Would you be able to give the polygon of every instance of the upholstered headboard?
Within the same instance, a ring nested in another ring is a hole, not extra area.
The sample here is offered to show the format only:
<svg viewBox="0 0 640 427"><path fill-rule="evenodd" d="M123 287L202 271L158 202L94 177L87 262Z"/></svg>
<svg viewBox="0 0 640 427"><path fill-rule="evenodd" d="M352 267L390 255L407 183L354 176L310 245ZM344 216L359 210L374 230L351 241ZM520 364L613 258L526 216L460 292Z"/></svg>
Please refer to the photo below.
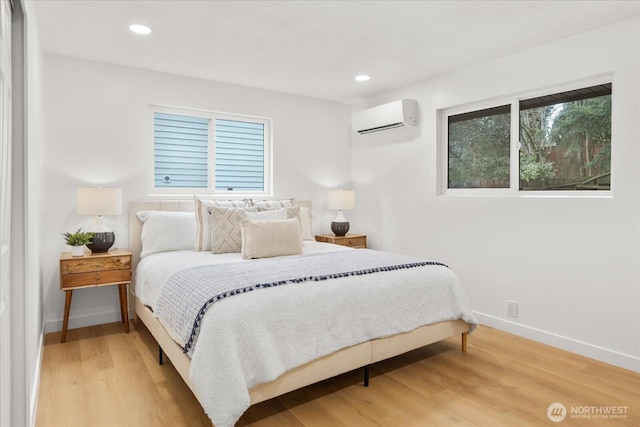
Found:
<svg viewBox="0 0 640 427"><path fill-rule="evenodd" d="M160 201L134 201L130 203L129 210L129 247L133 254L132 265L134 271L140 258L140 254L142 247L141 243L142 223L136 214L138 211L147 210L174 211L179 211L194 212L195 208L195 204L193 200L164 200ZM312 201L304 200L294 200L294 204L301 207L306 207L311 210Z"/></svg>

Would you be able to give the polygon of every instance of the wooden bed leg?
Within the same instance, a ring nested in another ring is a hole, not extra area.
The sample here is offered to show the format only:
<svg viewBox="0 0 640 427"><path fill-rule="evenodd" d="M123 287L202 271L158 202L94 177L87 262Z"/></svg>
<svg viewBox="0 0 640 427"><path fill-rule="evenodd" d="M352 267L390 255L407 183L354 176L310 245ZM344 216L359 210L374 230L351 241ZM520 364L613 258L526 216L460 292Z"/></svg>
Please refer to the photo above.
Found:
<svg viewBox="0 0 640 427"><path fill-rule="evenodd" d="M464 332L463 334L462 332L462 352L467 352L467 344L468 332Z"/></svg>
<svg viewBox="0 0 640 427"><path fill-rule="evenodd" d="M159 365L163 365L163 351L161 347L159 345L158 348L158 361Z"/></svg>
<svg viewBox="0 0 640 427"><path fill-rule="evenodd" d="M364 387L368 387L369 386L370 370L370 366L372 365L366 365L364 368Z"/></svg>

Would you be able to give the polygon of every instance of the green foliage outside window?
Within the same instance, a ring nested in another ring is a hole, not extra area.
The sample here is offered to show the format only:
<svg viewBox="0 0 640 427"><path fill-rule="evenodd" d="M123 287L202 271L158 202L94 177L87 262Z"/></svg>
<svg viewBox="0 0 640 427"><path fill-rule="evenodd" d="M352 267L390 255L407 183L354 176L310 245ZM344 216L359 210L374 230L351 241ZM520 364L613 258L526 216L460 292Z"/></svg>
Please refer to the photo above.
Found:
<svg viewBox="0 0 640 427"><path fill-rule="evenodd" d="M521 102L519 114L520 159L518 172L521 190L610 190L611 158L611 85L603 85ZM510 105L448 117L448 188L510 188ZM600 91L585 99L571 100L592 89L609 92L603 96Z"/></svg>
<svg viewBox="0 0 640 427"><path fill-rule="evenodd" d="M520 188L524 190L579 190L584 189L601 190L610 188L611 157L611 95L597 97L524 110L520 111Z"/></svg>
<svg viewBox="0 0 640 427"><path fill-rule="evenodd" d="M488 112L480 117L473 117L466 119L463 114L460 120L451 120L449 125L448 188L509 188L510 168L509 164L510 152L510 116L509 112L494 114Z"/></svg>

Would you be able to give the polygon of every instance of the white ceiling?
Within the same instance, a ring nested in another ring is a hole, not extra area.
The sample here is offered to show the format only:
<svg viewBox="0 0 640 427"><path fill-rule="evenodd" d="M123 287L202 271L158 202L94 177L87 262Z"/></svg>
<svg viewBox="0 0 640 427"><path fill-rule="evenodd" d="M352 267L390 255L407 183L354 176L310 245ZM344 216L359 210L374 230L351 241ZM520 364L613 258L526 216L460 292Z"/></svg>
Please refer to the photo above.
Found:
<svg viewBox="0 0 640 427"><path fill-rule="evenodd" d="M386 92L402 86L530 48L640 14L640 1L301 1L288 1L82 0L35 0L34 3L43 49L49 52L107 62L349 103ZM131 23L143 23L154 29L150 36L135 35L127 29ZM361 73L372 75L367 83L354 82L354 76Z"/></svg>

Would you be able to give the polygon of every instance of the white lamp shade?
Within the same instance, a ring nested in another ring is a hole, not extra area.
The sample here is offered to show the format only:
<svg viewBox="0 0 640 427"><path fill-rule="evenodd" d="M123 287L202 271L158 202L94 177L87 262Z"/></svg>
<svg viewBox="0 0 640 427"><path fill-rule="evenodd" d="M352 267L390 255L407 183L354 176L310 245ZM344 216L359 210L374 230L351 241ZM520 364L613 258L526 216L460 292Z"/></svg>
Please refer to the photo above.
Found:
<svg viewBox="0 0 640 427"><path fill-rule="evenodd" d="M331 209L347 210L354 209L355 205L355 192L351 190L333 190L328 192L328 208Z"/></svg>
<svg viewBox="0 0 640 427"><path fill-rule="evenodd" d="M84 215L98 216L102 215L120 215L122 212L122 189L113 187L79 187L77 195L77 215Z"/></svg>

